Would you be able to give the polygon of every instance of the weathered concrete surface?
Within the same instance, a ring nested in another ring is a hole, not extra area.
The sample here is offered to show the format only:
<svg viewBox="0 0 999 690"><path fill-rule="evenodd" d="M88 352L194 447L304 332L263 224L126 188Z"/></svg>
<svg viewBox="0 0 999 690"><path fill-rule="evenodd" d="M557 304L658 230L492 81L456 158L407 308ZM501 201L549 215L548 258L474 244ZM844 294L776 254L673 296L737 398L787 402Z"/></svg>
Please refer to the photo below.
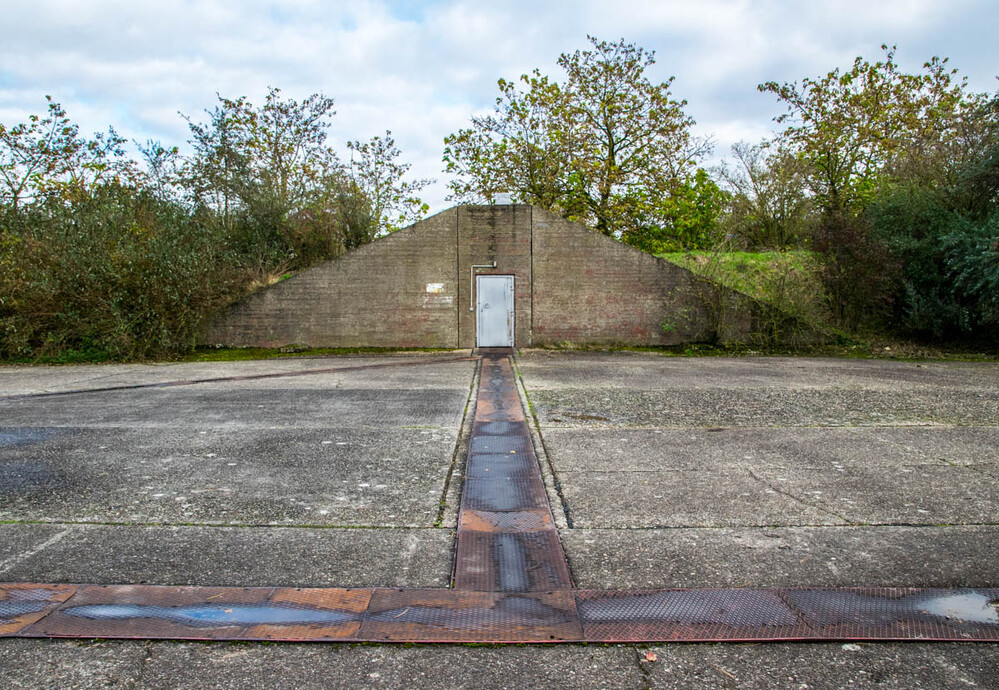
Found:
<svg viewBox="0 0 999 690"><path fill-rule="evenodd" d="M0 542L14 545L0 556L0 579L11 581L111 584L121 583L214 586L367 587L380 586L415 587L447 587L450 578L449 568L454 532L448 529L339 529L239 527L215 528L192 526L68 525L0 524Z"/></svg>
<svg viewBox="0 0 999 690"><path fill-rule="evenodd" d="M140 394L104 393L101 398L129 399L129 405L90 406L95 418L76 421L102 426L42 428L46 438L0 447L0 490L5 491L0 520L188 524L302 524L318 526L431 526L436 518L443 485L457 437L456 427L398 428L396 419L373 406L392 404L379 395L363 404L351 395L351 420L363 417L369 428L231 428L232 421L241 411L228 412L217 396L198 391L201 401L219 420L213 424L208 414L182 416L176 404L150 405L137 427L103 426L125 421ZM301 391L287 391L294 400L285 404L285 424L295 424L297 401L310 405L315 400ZM74 399L60 398L55 413L72 415ZM449 402L460 410L467 392L458 390ZM185 429L175 429L163 412L184 420ZM321 424L303 410L299 424ZM108 407L122 413L117 421L104 416ZM7 429L8 437L26 433L21 426ZM260 402L264 398L258 393L238 398ZM38 417L45 412L34 405L29 415ZM241 425L253 427L244 417ZM57 422L73 421L61 416Z"/></svg>
<svg viewBox="0 0 999 690"><path fill-rule="evenodd" d="M667 358L645 353L555 353L523 352L518 360L570 526L562 535L574 577L582 587L843 585L972 586L999 583L999 497L992 473L999 449L999 365L777 358L703 359Z"/></svg>
<svg viewBox="0 0 999 690"><path fill-rule="evenodd" d="M123 583L326 586L447 586L456 517L436 528L475 368L473 361L456 361L453 353L425 355L116 367L7 367L0 371L0 396L95 388L87 393L0 400L0 526L0 578L6 580ZM297 373L329 367L338 371L287 377L120 390L98 390L114 386L276 373Z"/></svg>
<svg viewBox="0 0 999 690"><path fill-rule="evenodd" d="M753 689L786 688L872 688L902 690L917 688L993 688L999 675L999 657L994 646L907 644L853 644L818 645L794 644L761 646L755 645L681 645L652 647L658 661L648 666L649 688L749 688Z"/></svg>
<svg viewBox="0 0 999 690"><path fill-rule="evenodd" d="M633 649L621 647L589 647L579 646L483 648L450 646L265 645L151 642L68 642L53 640L0 640L0 665L14 687L137 688L207 687L214 688L284 687L308 689L331 688L548 688L641 688L647 686Z"/></svg>
<svg viewBox="0 0 999 690"><path fill-rule="evenodd" d="M541 436L574 526L561 534L576 584L592 588L858 585L996 586L999 580L995 489L999 432L995 404L999 366L781 359L669 359L646 354L528 353L518 357L526 388L542 422ZM0 525L0 579L227 585L345 586L442 586L449 578L455 512L445 509L444 529L433 529L473 375L473 363L429 363L449 354L126 367L1 368L0 394L341 366L427 359L421 366L0 402L0 479L6 488L0 510L14 511L10 524ZM926 687L994 687L999 671L999 645L829 644L514 647L209 644L0 639L2 678L13 687L622 687ZM690 415L678 419L649 403L635 419L610 420L611 403L667 393L692 400ZM546 422L545 394L571 396L580 418ZM754 414L724 417L725 390L758 401ZM934 401L968 413L944 426L930 424ZM896 424L890 395L914 400L905 424ZM804 390L818 398L808 415L795 408L794 395ZM347 508L327 507L322 498L344 495ZM822 427L803 425L819 411L826 416ZM395 493L387 489L390 475L406 484ZM73 524L104 515L109 524ZM835 402L846 390L855 409ZM877 422L846 426L859 417ZM642 661L651 648L658 661Z"/></svg>
<svg viewBox="0 0 999 690"><path fill-rule="evenodd" d="M888 688L894 690L956 688L992 688L999 673L999 656L983 645L877 644L680 645L648 647L614 646L575 646L482 648L449 646L253 645L243 644L101 641L17 640L0 640L0 663L12 687L137 688L211 687L216 688L274 687L317 688L472 688L518 690L522 688L760 688ZM657 655L654 662L645 661L648 651Z"/></svg>
<svg viewBox="0 0 999 690"><path fill-rule="evenodd" d="M561 535L573 575L580 586L601 589L683 587L793 587L797 586L836 587L883 586L916 583L932 587L995 587L999 582L999 543L994 526L888 526L870 527L839 526L821 527L614 529L564 529Z"/></svg>

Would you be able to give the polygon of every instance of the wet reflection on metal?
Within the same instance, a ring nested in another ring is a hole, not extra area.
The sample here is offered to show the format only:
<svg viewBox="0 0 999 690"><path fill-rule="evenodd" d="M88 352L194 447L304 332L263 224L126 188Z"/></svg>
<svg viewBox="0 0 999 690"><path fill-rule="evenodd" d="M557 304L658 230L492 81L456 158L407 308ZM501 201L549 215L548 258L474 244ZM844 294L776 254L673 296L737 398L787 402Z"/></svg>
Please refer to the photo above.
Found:
<svg viewBox="0 0 999 690"><path fill-rule="evenodd" d="M555 642L559 641L648 642L843 640L999 641L996 606L999 589L750 589L614 591L570 590L512 593L481 591L400 589L320 589L38 585L0 583L0 637L44 637L319 641L466 642Z"/></svg>
<svg viewBox="0 0 999 690"><path fill-rule="evenodd" d="M107 604L65 608L62 614L94 620L120 620L146 618L163 620L193 627L214 627L222 625L338 623L360 619L358 615L334 611L321 611L296 607L282 608L266 605L197 605L173 607L134 605Z"/></svg>
<svg viewBox="0 0 999 690"><path fill-rule="evenodd" d="M0 637L15 635L42 618L68 599L77 591L77 587L73 585L37 584L29 583L0 583Z"/></svg>
<svg viewBox="0 0 999 690"><path fill-rule="evenodd" d="M504 354L485 353L482 362L479 390L466 468L459 521L454 580L456 589L501 592L544 592L572 588L572 583L559 537L555 527L537 460L517 390L510 358Z"/></svg>

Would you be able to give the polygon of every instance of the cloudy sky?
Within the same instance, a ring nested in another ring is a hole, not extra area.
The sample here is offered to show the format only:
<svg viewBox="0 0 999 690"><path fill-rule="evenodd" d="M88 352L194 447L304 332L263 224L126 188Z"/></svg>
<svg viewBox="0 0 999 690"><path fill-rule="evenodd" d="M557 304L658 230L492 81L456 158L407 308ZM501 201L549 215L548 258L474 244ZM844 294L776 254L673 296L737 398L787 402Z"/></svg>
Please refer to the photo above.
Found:
<svg viewBox="0 0 999 690"><path fill-rule="evenodd" d="M849 66L856 55L878 59L882 42L898 45L897 60L910 72L934 55L949 57L975 90L994 92L999 86L999 2L995 0L547 0L379 0L284 0L278 3L261 0L0 0L4 26L0 43L0 122L11 124L44 109L44 95L51 94L88 133L112 125L123 135L141 141L152 139L184 147L189 132L178 111L195 117L214 106L217 93L261 103L269 85L298 100L316 91L335 98L337 113L331 135L336 144L392 131L417 176L439 178L423 195L435 211L447 208L446 176L441 172L442 138L466 125L470 116L491 110L498 77L512 79L536 67L554 77L558 54L587 47L586 34L613 41L622 37L657 53L652 79L675 77L674 96L688 101L687 112L697 120L697 133L714 137L716 158L739 140L756 141L769 132L780 105L754 87L763 80L790 81Z"/></svg>

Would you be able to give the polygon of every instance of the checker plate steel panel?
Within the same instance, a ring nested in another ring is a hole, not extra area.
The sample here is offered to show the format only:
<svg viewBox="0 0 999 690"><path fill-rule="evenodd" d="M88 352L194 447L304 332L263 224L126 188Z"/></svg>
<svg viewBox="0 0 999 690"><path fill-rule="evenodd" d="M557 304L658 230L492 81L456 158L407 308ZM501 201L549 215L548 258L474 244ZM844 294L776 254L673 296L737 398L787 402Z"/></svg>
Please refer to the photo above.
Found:
<svg viewBox="0 0 999 690"><path fill-rule="evenodd" d="M24 632L30 636L222 640L235 639L258 640L338 640L355 636L371 597L370 589L212 588L202 587L130 586L83 586L71 600Z"/></svg>
<svg viewBox="0 0 999 690"><path fill-rule="evenodd" d="M576 591L578 610L587 641L614 642L703 642L820 640L824 641L863 640L999 641L999 589L969 589L957 590L878 588L850 589L776 589L605 591Z"/></svg>
<svg viewBox="0 0 999 690"><path fill-rule="evenodd" d="M16 583L0 583L0 636L15 635L45 616L75 594L79 588L75 585Z"/></svg>
<svg viewBox="0 0 999 690"><path fill-rule="evenodd" d="M455 587L459 589L485 591L510 592L547 591L571 588L572 584L556 530L551 529L533 532L501 532L459 531L458 550L462 559L460 566L456 569Z"/></svg>
<svg viewBox="0 0 999 690"><path fill-rule="evenodd" d="M45 601L45 609L28 613L42 617L32 624L0 628L0 637L47 637L228 640L436 642L550 642L580 640L609 643L628 642L837 641L999 641L999 589L743 589L607 591L577 590L519 593L482 592L472 590L219 588L144 586L89 586L0 583L4 622L19 617L11 601Z"/></svg>
<svg viewBox="0 0 999 690"><path fill-rule="evenodd" d="M489 531L531 532L542 530L554 530L555 528L549 509L537 509L519 511L499 512L468 510L462 511L458 530Z"/></svg>
<svg viewBox="0 0 999 690"><path fill-rule="evenodd" d="M509 357L486 353L483 359L478 400L469 447L459 520L453 584L459 590L510 592L539 592L572 588L571 580L559 537L555 529L544 485L518 394Z"/></svg>
<svg viewBox="0 0 999 690"><path fill-rule="evenodd" d="M430 642L553 642L582 640L582 633L571 592L509 594L446 590L376 590L360 634L367 641Z"/></svg>

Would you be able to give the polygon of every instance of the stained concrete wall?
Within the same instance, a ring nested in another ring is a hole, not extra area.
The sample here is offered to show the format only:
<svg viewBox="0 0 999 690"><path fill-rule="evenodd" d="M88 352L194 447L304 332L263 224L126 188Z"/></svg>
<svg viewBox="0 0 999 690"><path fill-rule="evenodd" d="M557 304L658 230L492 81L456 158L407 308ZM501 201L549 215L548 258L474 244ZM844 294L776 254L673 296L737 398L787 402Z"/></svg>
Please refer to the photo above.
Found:
<svg viewBox="0 0 999 690"><path fill-rule="evenodd" d="M718 287L697 277L686 269L638 250L539 208L533 208L534 344L583 343L641 345L664 345L715 339L719 325L722 331L716 337L726 340L747 339L751 331L753 319L748 300L730 291L717 295ZM712 317L714 297L732 304L720 324Z"/></svg>
<svg viewBox="0 0 999 690"><path fill-rule="evenodd" d="M207 326L201 341L210 345L274 347L291 344L337 347L458 347L457 291L458 285L456 244L458 209L451 209L352 251L338 259L326 262L253 294L225 310Z"/></svg>
<svg viewBox="0 0 999 690"><path fill-rule="evenodd" d="M459 347L474 347L476 343L476 312L469 309L473 297L470 293L473 283L472 265L484 265L496 262L496 268L476 269L474 275L513 275L515 295L514 337L516 347L530 346L531 336L533 283L532 270L532 207L527 205L496 205L492 206L462 206L458 209Z"/></svg>
<svg viewBox="0 0 999 690"><path fill-rule="evenodd" d="M518 347L566 343L589 344L660 345L702 341L746 341L763 328L765 308L747 297L701 279L685 269L632 248L541 209L525 205L461 206L444 212L258 292L224 310L205 330L202 343L235 346L278 346L475 347L476 337L472 266L495 263L495 268L477 269L475 275L514 275L515 284L515 343ZM797 329L799 339L809 340L808 330Z"/></svg>

